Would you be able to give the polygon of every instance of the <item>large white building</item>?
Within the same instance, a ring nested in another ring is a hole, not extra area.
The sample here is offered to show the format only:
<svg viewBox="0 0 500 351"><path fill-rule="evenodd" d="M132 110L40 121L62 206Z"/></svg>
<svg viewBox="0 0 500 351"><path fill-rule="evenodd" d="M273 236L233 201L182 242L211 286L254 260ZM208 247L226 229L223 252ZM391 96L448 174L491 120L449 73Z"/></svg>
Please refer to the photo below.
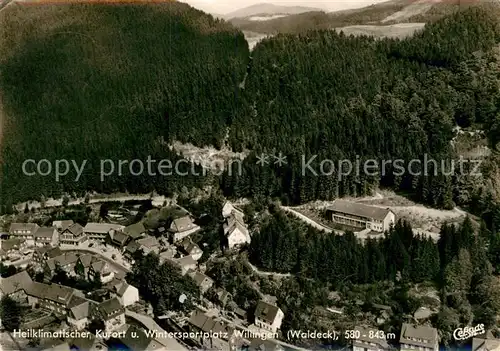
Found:
<svg viewBox="0 0 500 351"><path fill-rule="evenodd" d="M390 229L391 225L395 223L396 219L395 214L390 209L366 205L343 200L336 200L333 205L327 208L327 217L334 222L339 224L361 229L369 229L373 231L382 233Z"/></svg>

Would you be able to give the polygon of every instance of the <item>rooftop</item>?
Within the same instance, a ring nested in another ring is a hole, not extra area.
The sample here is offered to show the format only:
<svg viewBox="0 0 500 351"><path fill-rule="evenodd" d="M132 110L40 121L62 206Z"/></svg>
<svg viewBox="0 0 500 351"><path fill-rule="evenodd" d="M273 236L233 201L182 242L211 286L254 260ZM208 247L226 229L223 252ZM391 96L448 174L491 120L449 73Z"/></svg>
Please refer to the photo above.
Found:
<svg viewBox="0 0 500 351"><path fill-rule="evenodd" d="M366 205L362 204L339 199L334 201L333 205L326 209L330 211L339 212L360 217L372 219L383 220L387 215L390 211L389 209Z"/></svg>
<svg viewBox="0 0 500 351"><path fill-rule="evenodd" d="M87 224L84 228L84 232L92 233L105 234L106 234L112 230L117 230L115 231L121 230L125 227L122 226L117 224L103 223L94 223L90 222L92 223L87 223Z"/></svg>
<svg viewBox="0 0 500 351"><path fill-rule="evenodd" d="M15 231L28 231L32 233L38 229L39 227L37 224L33 223L12 223L10 227L10 231L8 231L12 234Z"/></svg>
<svg viewBox="0 0 500 351"><path fill-rule="evenodd" d="M123 229L123 232L130 236L131 238L135 239L141 236L146 230L142 222L139 222L128 226Z"/></svg>
<svg viewBox="0 0 500 351"><path fill-rule="evenodd" d="M33 234L38 238L52 238L55 232L57 231L55 227L41 227Z"/></svg>
<svg viewBox="0 0 500 351"><path fill-rule="evenodd" d="M265 321L267 323L272 324L278 313L280 309L276 306L263 301L259 301L257 305L255 313L255 317Z"/></svg>
<svg viewBox="0 0 500 351"><path fill-rule="evenodd" d="M52 226L56 227L59 230L63 231L67 229L72 225L74 224L73 220L60 220L56 221L53 221Z"/></svg>
<svg viewBox="0 0 500 351"><path fill-rule="evenodd" d="M31 278L26 271L23 271L18 273L7 278L0 278L0 290L3 294L8 295L16 292L20 290L25 290L30 286L32 282Z"/></svg>
<svg viewBox="0 0 500 351"><path fill-rule="evenodd" d="M27 294L38 298L50 300L60 304L68 305L71 297L75 292L75 290L71 288L64 286L56 284L47 284L35 282L32 282L29 286L27 290Z"/></svg>
<svg viewBox="0 0 500 351"><path fill-rule="evenodd" d="M425 326L418 326L410 324L402 324L400 343L408 343L420 346L429 346L429 344L433 344L438 343L438 334L436 329L431 327Z"/></svg>

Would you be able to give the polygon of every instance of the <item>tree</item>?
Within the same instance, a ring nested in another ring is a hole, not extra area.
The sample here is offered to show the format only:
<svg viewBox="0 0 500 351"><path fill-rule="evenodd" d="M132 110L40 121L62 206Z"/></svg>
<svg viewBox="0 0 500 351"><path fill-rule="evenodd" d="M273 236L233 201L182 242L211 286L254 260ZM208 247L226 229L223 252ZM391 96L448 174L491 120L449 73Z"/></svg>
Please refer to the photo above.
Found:
<svg viewBox="0 0 500 351"><path fill-rule="evenodd" d="M62 205L63 207L67 207L69 203L69 197L66 195L65 194L62 200Z"/></svg>
<svg viewBox="0 0 500 351"><path fill-rule="evenodd" d="M21 322L21 306L17 301L6 295L4 295L0 302L0 315L2 324L5 329L11 332L15 330L15 329L19 329Z"/></svg>
<svg viewBox="0 0 500 351"><path fill-rule="evenodd" d="M90 323L87 328L91 333L96 334L98 330L99 331L104 331L105 329L105 324L103 320L99 319L93 319Z"/></svg>

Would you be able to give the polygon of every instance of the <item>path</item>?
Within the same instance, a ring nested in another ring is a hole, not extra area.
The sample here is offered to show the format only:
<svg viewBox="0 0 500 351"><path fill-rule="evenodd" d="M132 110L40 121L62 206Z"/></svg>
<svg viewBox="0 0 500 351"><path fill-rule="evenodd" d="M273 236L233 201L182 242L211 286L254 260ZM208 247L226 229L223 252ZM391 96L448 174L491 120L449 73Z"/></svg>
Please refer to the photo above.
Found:
<svg viewBox="0 0 500 351"><path fill-rule="evenodd" d="M125 313L126 317L132 318L137 321L141 324L147 329L154 332L157 341L165 346L167 350L172 351L188 351L189 349L181 344L179 341L172 337L168 337L168 332L161 328L151 317L134 312L126 309Z"/></svg>
<svg viewBox="0 0 500 351"><path fill-rule="evenodd" d="M260 271L257 267L253 266L249 261L245 262L249 268L250 268L256 273L259 275L268 276L276 276L282 278L290 277L293 276L289 273L283 274L284 273L268 272Z"/></svg>
<svg viewBox="0 0 500 351"><path fill-rule="evenodd" d="M285 206L281 206L281 208L285 211L294 215L311 226L323 231L329 233L333 232L333 230L315 221L301 213L289 207Z"/></svg>
<svg viewBox="0 0 500 351"><path fill-rule="evenodd" d="M151 197L150 194L137 194L135 195L113 195L106 197L97 197L89 199L89 204L93 204L105 202L114 202L137 201L142 201L151 199L153 206L161 206L168 199L164 196L157 196ZM39 201L29 201L17 204L16 203L16 208L20 211L24 210L26 203L28 203L29 209L35 208L36 209L41 208L41 205ZM62 198L58 199L47 199L44 208L57 207L62 206ZM79 199L70 200L67 205L78 205L84 203L84 198L77 198Z"/></svg>

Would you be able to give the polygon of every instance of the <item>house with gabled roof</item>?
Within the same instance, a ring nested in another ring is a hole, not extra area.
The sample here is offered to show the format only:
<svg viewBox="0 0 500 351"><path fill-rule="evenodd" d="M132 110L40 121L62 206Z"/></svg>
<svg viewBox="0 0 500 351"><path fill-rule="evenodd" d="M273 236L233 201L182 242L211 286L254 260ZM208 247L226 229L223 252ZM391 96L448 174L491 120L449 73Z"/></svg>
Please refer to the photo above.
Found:
<svg viewBox="0 0 500 351"><path fill-rule="evenodd" d="M32 282L28 287L26 292L28 299L28 303L34 307L37 303L43 308L50 310L55 313L61 315L66 314L68 306L72 296L76 294L83 297L82 293L74 289L64 286L56 284L47 284L36 282Z"/></svg>
<svg viewBox="0 0 500 351"><path fill-rule="evenodd" d="M284 315L283 311L278 307L274 305L268 303L264 301L259 301L256 308L254 315L255 315L255 325L260 328L276 333L278 329L280 329Z"/></svg>
<svg viewBox="0 0 500 351"><path fill-rule="evenodd" d="M86 328L91 321L91 317L92 311L98 304L93 301L77 295L73 295L67 307L67 320L69 325L78 330Z"/></svg>
<svg viewBox="0 0 500 351"><path fill-rule="evenodd" d="M3 297L5 295L10 296L19 300L22 300L26 298L26 292L32 282L32 279L26 271L22 271L18 273L6 278L0 278L0 297Z"/></svg>
<svg viewBox="0 0 500 351"><path fill-rule="evenodd" d="M224 218L230 217L229 216L233 213L239 213L242 217L243 215L243 211L233 205L230 201L226 201L223 206L222 210L222 214Z"/></svg>
<svg viewBox="0 0 500 351"><path fill-rule="evenodd" d="M52 226L55 227L61 233L68 228L74 224L74 221L72 220L57 220L52 222Z"/></svg>
<svg viewBox="0 0 500 351"><path fill-rule="evenodd" d="M34 250L32 258L32 262L36 265L42 267L43 264L50 259L54 258L63 254L59 247L56 247L44 246L42 247L38 247Z"/></svg>
<svg viewBox="0 0 500 351"><path fill-rule="evenodd" d="M243 219L243 214L235 211L232 211L230 215L226 219L225 223L223 224L223 228L227 243L228 248L232 249L233 248L244 244L248 244L251 242L251 238L249 232L245 223Z"/></svg>
<svg viewBox="0 0 500 351"><path fill-rule="evenodd" d="M13 239L1 240L0 245L0 257L2 260L6 260L10 255L19 255L21 252L21 250L26 248L27 246L26 240L17 238L11 238Z"/></svg>
<svg viewBox="0 0 500 351"><path fill-rule="evenodd" d="M88 238L84 233L84 228L80 224L76 223L60 231L60 243L63 244L77 246L82 244L86 242Z"/></svg>
<svg viewBox="0 0 500 351"><path fill-rule="evenodd" d="M200 272L195 270L192 270L187 273L195 282L196 284L200 289L200 293L204 294L213 286L214 282L211 278Z"/></svg>
<svg viewBox="0 0 500 351"><path fill-rule="evenodd" d="M121 327L125 324L125 308L121 304L117 296L110 299L102 302L96 306L92 311L92 317L96 319L104 321L106 331L112 331L117 329Z"/></svg>
<svg viewBox="0 0 500 351"><path fill-rule="evenodd" d="M192 242L192 240L188 237L187 237L182 240L180 247L182 250L184 254L189 255L196 261L197 261L202 257L203 253L203 252L200 247L196 244Z"/></svg>
<svg viewBox="0 0 500 351"><path fill-rule="evenodd" d="M122 305L126 307L134 304L139 301L139 293L137 288L129 284L124 280L122 280L117 283L112 285L111 291L112 296L116 296Z"/></svg>
<svg viewBox="0 0 500 351"><path fill-rule="evenodd" d="M402 325L400 340L400 350L403 351L417 350L430 351L439 351L439 338L438 334L437 329L431 327L425 326L420 326L406 323Z"/></svg>
<svg viewBox="0 0 500 351"><path fill-rule="evenodd" d="M188 236L192 234L200 229L200 227L194 223L192 218L188 215L182 217L174 219L171 224L168 231L171 233L173 242L179 241Z"/></svg>
<svg viewBox="0 0 500 351"><path fill-rule="evenodd" d="M11 238L17 238L26 240L28 246L35 246L35 234L39 227L36 223L12 223L9 230L9 234Z"/></svg>
<svg viewBox="0 0 500 351"><path fill-rule="evenodd" d="M78 254L71 252L63 252L62 254L46 261L43 270L45 278L48 282L55 274L57 269L61 269L71 276L75 275L75 265L78 259Z"/></svg>
<svg viewBox="0 0 500 351"><path fill-rule="evenodd" d="M113 280L114 276L114 272L106 261L94 257L90 264L88 270L88 280L95 280L99 274L100 279L103 284L107 283Z"/></svg>
<svg viewBox="0 0 500 351"><path fill-rule="evenodd" d="M35 245L38 246L46 246L44 245L57 246L59 243L59 233L55 227L39 227L35 233L34 232Z"/></svg>
<svg viewBox="0 0 500 351"><path fill-rule="evenodd" d="M132 240L138 239L146 235L146 227L145 229L143 222L139 222L128 226L123 229L123 232L129 236Z"/></svg>
<svg viewBox="0 0 500 351"><path fill-rule="evenodd" d="M334 201L333 205L326 209L327 218L332 221L338 224L360 229L361 230L368 229L377 232L384 232L390 229L390 227L396 222L395 214L390 209L362 204L339 199Z"/></svg>
<svg viewBox="0 0 500 351"><path fill-rule="evenodd" d="M184 275L189 271L192 270L196 270L197 264L196 260L195 260L190 256L185 256L177 259L173 258L174 259L167 259L166 261L180 268L181 270L181 274Z"/></svg>
<svg viewBox="0 0 500 351"><path fill-rule="evenodd" d="M120 249L124 248L131 239L128 235L120 231L116 231L108 233L108 241L111 245L116 247Z"/></svg>

